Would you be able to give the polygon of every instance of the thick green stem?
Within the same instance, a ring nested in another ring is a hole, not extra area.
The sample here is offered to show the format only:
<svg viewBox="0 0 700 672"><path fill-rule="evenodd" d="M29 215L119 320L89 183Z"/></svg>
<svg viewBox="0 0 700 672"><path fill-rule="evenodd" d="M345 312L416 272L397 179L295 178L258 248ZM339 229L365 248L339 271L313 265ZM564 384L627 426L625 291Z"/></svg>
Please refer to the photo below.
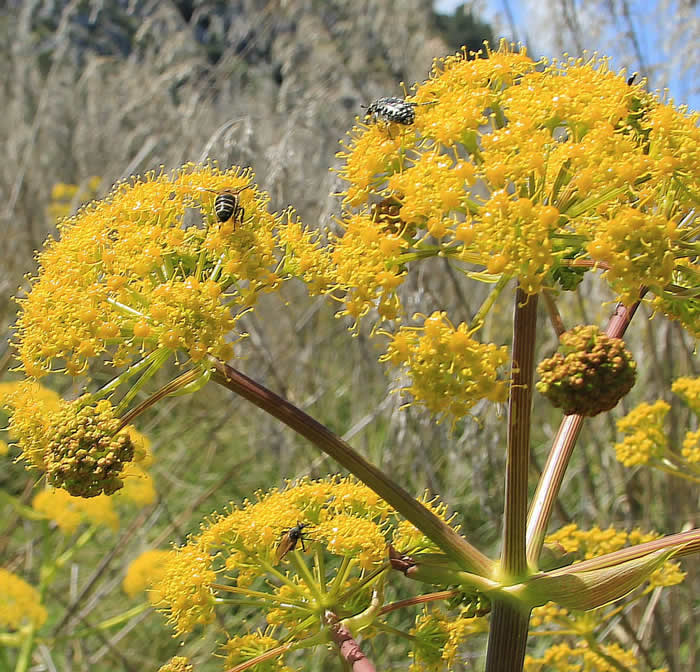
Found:
<svg viewBox="0 0 700 672"><path fill-rule="evenodd" d="M527 527L527 559L531 570L536 569L551 515L571 456L583 424L583 417L579 415L568 415L563 419L539 481L529 512ZM639 304L639 302L626 309L622 304L618 304L606 330L608 336L618 338L623 336ZM640 301L644 294L644 289L640 294Z"/></svg>
<svg viewBox="0 0 700 672"><path fill-rule="evenodd" d="M214 369L213 380L246 399L282 422L307 439L340 464L378 494L420 530L463 568L480 575L490 577L493 570L493 562L469 543L441 519L419 502L376 467L368 462L341 439L327 428L283 398L222 362L212 359L211 363Z"/></svg>
<svg viewBox="0 0 700 672"><path fill-rule="evenodd" d="M526 647L530 612L528 608L524 610L518 603L508 600L495 600L493 604L485 672L522 672Z"/></svg>
<svg viewBox="0 0 700 672"><path fill-rule="evenodd" d="M512 381L509 408L508 443L506 471L503 544L501 567L505 577L522 578L526 571L525 538L527 507L527 482L529 461L531 412L533 391L533 380L537 306L537 295L529 296L518 286L515 299L512 366Z"/></svg>
<svg viewBox="0 0 700 672"><path fill-rule="evenodd" d="M536 328L537 295L528 296L519 286L516 292L513 334L512 379L509 408L508 445L506 468L503 543L501 563L502 580L509 581L522 579L527 571L525 537L527 514L527 484L530 444L530 434ZM493 599L493 609L487 651L486 672L521 672L526 648L529 618L529 607L524 607L515 600Z"/></svg>

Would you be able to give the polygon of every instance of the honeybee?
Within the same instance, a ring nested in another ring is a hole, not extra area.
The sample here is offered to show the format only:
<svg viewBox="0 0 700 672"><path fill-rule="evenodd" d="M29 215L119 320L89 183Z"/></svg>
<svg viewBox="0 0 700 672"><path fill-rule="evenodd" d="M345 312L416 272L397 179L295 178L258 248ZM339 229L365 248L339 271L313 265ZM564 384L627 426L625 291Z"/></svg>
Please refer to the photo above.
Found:
<svg viewBox="0 0 700 672"><path fill-rule="evenodd" d="M223 223L233 218L234 225L242 223L244 218L245 212L244 208L241 206L238 194L243 191L250 188L248 185L235 190L229 190L216 191L209 189L204 190L217 194L214 203L214 209L218 222Z"/></svg>
<svg viewBox="0 0 700 672"><path fill-rule="evenodd" d="M294 550L298 542L301 542L302 550L305 551L303 529L309 525L306 523L301 523L297 522L297 525L283 532L279 543L276 550L276 554L277 562L281 561L287 553Z"/></svg>

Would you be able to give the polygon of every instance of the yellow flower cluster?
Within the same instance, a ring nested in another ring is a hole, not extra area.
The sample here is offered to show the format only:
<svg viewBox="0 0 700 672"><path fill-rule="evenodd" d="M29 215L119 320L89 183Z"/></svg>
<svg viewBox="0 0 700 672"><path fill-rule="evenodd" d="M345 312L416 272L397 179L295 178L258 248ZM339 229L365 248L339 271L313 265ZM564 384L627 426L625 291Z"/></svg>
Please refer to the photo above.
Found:
<svg viewBox="0 0 700 672"><path fill-rule="evenodd" d="M138 594L147 591L148 598L151 603L156 605L162 600L162 596L157 589L151 589L152 585L159 582L165 574L165 564L174 551L152 549L144 552L131 562L122 583L122 588L127 595L132 598Z"/></svg>
<svg viewBox="0 0 700 672"><path fill-rule="evenodd" d="M563 672L577 672L581 670L588 672L619 672L622 668L627 672L640 672L639 662L636 656L629 650L624 649L616 643L608 645L599 644L593 649L586 641L579 641L576 645L558 644L547 649L541 657L525 656L524 672L548 672L556 670Z"/></svg>
<svg viewBox="0 0 700 672"><path fill-rule="evenodd" d="M409 668L410 672L439 672L443 670L451 670L458 657L460 647L470 636L488 631L488 624L485 619L462 614L456 617L436 608L425 608L421 614L416 618L416 625L411 629L410 634L414 640L414 648L410 655L414 659Z"/></svg>
<svg viewBox="0 0 700 672"><path fill-rule="evenodd" d="M229 669L239 664L243 663L280 646L280 642L270 635L260 632L256 632L231 638L223 646L225 658L225 668ZM253 668L258 672L292 672L292 668L284 665L282 655L257 664Z"/></svg>
<svg viewBox="0 0 700 672"><path fill-rule="evenodd" d="M496 402L506 401L509 387L508 381L499 379L499 371L508 361L507 347L499 347L492 343L483 344L473 339L467 325L463 323L454 328L444 312L436 312L424 319L422 327L401 327L391 338L386 353L381 359L404 368L410 377L411 384L404 389L432 412L441 416L464 417L481 398Z"/></svg>
<svg viewBox="0 0 700 672"><path fill-rule="evenodd" d="M49 484L64 488L73 496L94 497L101 493L112 494L123 486L123 470L126 464L134 459L135 448L129 432L120 429L120 420L116 418L110 400L101 400L93 405L88 394L72 402L61 400L57 409L50 404L35 401L33 395L34 386L30 383L20 387L7 403L13 410L9 428L22 451L22 457L32 467L46 472Z"/></svg>
<svg viewBox="0 0 700 672"><path fill-rule="evenodd" d="M675 380L671 388L674 393L683 399L683 400L691 409L696 415L700 416L700 377L696 378L682 377Z"/></svg>
<svg viewBox="0 0 700 672"><path fill-rule="evenodd" d="M348 184L344 194L343 230L335 243L335 263L351 265L365 253L372 262L363 274L344 273L346 312L356 317L382 305L379 316L391 319L402 314L400 301L394 298L387 314L385 306L390 287L425 258L439 254L481 267L489 273L516 277L529 294L553 285L565 269L600 266L619 299L630 305L644 286L663 299L659 306L697 332L698 291L675 293L667 289L678 282L678 268L689 269L697 258L697 248L689 237L693 232L692 212L698 188L700 159L698 118L646 92L642 85L627 85L625 76L612 72L606 59L570 59L565 62L534 62L523 49L517 53L503 46L471 60L463 53L436 61L429 79L417 87L407 103L415 105L415 122L408 125L381 122L355 125L339 156L343 162L339 172ZM394 227L376 213L385 203L395 203ZM382 259L378 251L384 245L393 252ZM698 273L694 273L694 290L698 288ZM365 230L374 222L374 235Z"/></svg>
<svg viewBox="0 0 700 672"><path fill-rule="evenodd" d="M216 168L188 165L173 175L151 174L130 184L119 184L105 200L91 204L60 224L60 241L50 240L39 257L39 274L26 297L19 300L21 311L17 326L19 356L28 375L39 376L61 365L72 375L84 373L90 360L101 356L117 368L157 350L167 353L183 349L194 363L201 361L207 353L225 360L233 356L232 335L239 317L256 302L260 293L275 290L294 270L319 292L327 283L321 275L330 267L311 235L288 213L281 216L268 211L269 196L253 185L251 172L233 168L223 173ZM226 190L237 191L236 197L244 211L243 222L234 217L221 223L213 210L216 194Z"/></svg>
<svg viewBox="0 0 700 672"><path fill-rule="evenodd" d="M683 441L681 453L684 459L693 464L700 464L700 430L696 431L688 431Z"/></svg>
<svg viewBox="0 0 700 672"><path fill-rule="evenodd" d="M615 446L617 460L628 466L648 464L662 468L668 472L696 482L700 482L700 430L687 430L681 444L680 451L674 450L669 444L668 435L664 427L665 418L670 409L670 405L661 399L653 403L641 403L617 423L618 430L628 435ZM683 399L693 413L700 418L700 378L682 377L673 382L672 391Z"/></svg>
<svg viewBox="0 0 700 672"><path fill-rule="evenodd" d="M66 534L74 532L83 521L99 526L105 526L116 531L119 527L119 518L114 508L112 497L102 494L92 498L74 497L64 490L59 488L46 488L35 495L32 501L33 509L50 520L54 521L60 530Z"/></svg>
<svg viewBox="0 0 700 672"><path fill-rule="evenodd" d="M210 521L166 562L165 575L155 586L162 596L161 604L179 634L190 631L195 625L210 622L216 602L236 604L238 600L257 604L266 614L268 624L294 633L295 639L314 637L323 626L326 609L342 617L355 616L370 608L373 595L381 594L384 576L389 570L389 543L401 552L431 549L426 543L418 540L418 532L401 524L396 513L370 489L353 479L335 476L319 480L304 480L283 490L273 489ZM444 519L446 515L446 506L434 500L430 506ZM370 638L373 628L363 632Z"/></svg>
<svg viewBox="0 0 700 672"><path fill-rule="evenodd" d="M560 544L567 553L576 553L581 555L586 559L595 557L618 550L628 544L639 544L655 539L658 535L651 533L642 533L638 528L631 531L619 530L611 526L604 530L597 526L587 530L580 530L576 524L572 523L564 526L555 532L547 536L545 543L550 544Z"/></svg>
<svg viewBox="0 0 700 672"><path fill-rule="evenodd" d="M214 607L215 597L211 584L216 581L216 573L212 568L212 559L208 549L201 544L192 542L174 552L165 563L162 579L151 585L161 597L160 607L166 606L169 613L169 620L174 624L177 635L191 631L196 625L206 625L214 620Z"/></svg>
<svg viewBox="0 0 700 672"><path fill-rule="evenodd" d="M66 532L73 531L82 517L114 527L119 525L111 498L100 497L99 492L112 494L118 491L117 499L143 506L153 503L156 495L153 480L147 470L153 461L148 440L132 426L115 433L120 423L114 416L110 401L103 400L92 406L88 396L69 403L63 400L54 392L30 380L6 384L0 391L0 401L11 413L9 432L22 450L22 457L34 468L46 471L52 484L64 487L69 491L48 489L35 497L35 507L57 523ZM95 497L92 503L78 502L79 497Z"/></svg>
<svg viewBox="0 0 700 672"><path fill-rule="evenodd" d="M664 427L664 419L671 407L664 401L658 400L652 404L646 403L640 404L617 423L618 430L628 435L622 442L615 445L616 459L627 467L649 463L651 459L663 457L668 449L668 437Z"/></svg>
<svg viewBox="0 0 700 672"><path fill-rule="evenodd" d="M390 320L398 317L398 299L396 290L403 281L405 274L395 262L402 250L407 247L406 241L396 233L383 234L378 229L373 217L365 214L354 216L347 221L345 235L334 245L333 256L339 284L347 288L343 313L348 315L356 321L374 307L383 318Z"/></svg>
<svg viewBox="0 0 700 672"><path fill-rule="evenodd" d="M70 215L71 211L76 207L95 197L102 180L97 176L92 176L82 188L76 184L57 183L52 187L50 197L50 202L47 208L47 212L53 223Z"/></svg>
<svg viewBox="0 0 700 672"><path fill-rule="evenodd" d="M194 668L193 666L186 657L178 656L172 658L165 664L158 669L158 672L193 672Z"/></svg>
<svg viewBox="0 0 700 672"><path fill-rule="evenodd" d="M645 543L656 539L659 535L652 533L644 533L637 528L629 531L619 530L610 525L606 530L596 526L588 530L580 530L577 525L572 523L561 528L547 537L545 544L560 544L567 553L575 553L587 559L616 551L628 545L635 545ZM675 585L683 581L685 573L681 571L677 562L667 561L647 578L650 587Z"/></svg>
<svg viewBox="0 0 700 672"><path fill-rule="evenodd" d="M38 591L17 575L4 569L0 568L0 593L3 597L0 613L0 626L12 629L18 629L29 624L38 628L46 621L47 615L46 609L42 606L40 596Z"/></svg>

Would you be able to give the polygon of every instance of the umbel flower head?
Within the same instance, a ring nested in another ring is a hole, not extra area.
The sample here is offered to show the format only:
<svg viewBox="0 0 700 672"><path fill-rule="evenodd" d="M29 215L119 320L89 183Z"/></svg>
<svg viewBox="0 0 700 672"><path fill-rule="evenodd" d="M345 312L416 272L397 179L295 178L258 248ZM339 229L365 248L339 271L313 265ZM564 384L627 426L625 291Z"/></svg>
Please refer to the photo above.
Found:
<svg viewBox="0 0 700 672"><path fill-rule="evenodd" d="M464 323L454 327L444 312L436 312L424 319L421 327L403 326L391 337L386 354L379 359L404 368L412 383L405 390L432 412L440 416L462 417L482 398L495 402L506 400L508 391L508 382L499 378L500 369L507 363L507 348L490 343L483 344L474 339Z"/></svg>
<svg viewBox="0 0 700 672"><path fill-rule="evenodd" d="M14 630L19 629L24 625L29 624L39 628L47 619L47 610L42 606L40 592L16 574L0 568L0 593L3 597L3 605L0 611L0 629L9 628Z"/></svg>
<svg viewBox="0 0 700 672"><path fill-rule="evenodd" d="M541 380L535 386L555 406L563 409L566 414L577 414L593 416L613 408L634 384L636 376L636 364L621 339L608 337L596 325L586 325L573 328L560 336L560 351L539 363L537 370Z"/></svg>
<svg viewBox="0 0 700 672"><path fill-rule="evenodd" d="M121 421L115 415L111 402L103 399L93 404L88 394L72 402L61 400L57 408L34 398L32 383L27 383L12 396L9 403L13 410L9 428L22 451L22 458L32 467L45 472L49 484L66 490L72 496L93 497L103 493L109 495L123 487L123 468L134 458L135 450L131 432L121 428Z"/></svg>
<svg viewBox="0 0 700 672"><path fill-rule="evenodd" d="M688 429L683 437L680 448L671 445L670 434L666 426L666 417L672 407L665 401L660 399L652 403L642 402L617 422L618 431L626 435L623 441L615 445L616 458L627 467L644 464L661 467L667 472L695 482L700 482L700 430ZM696 416L700 416L700 378L682 377L673 382L672 391L682 398Z"/></svg>
<svg viewBox="0 0 700 672"><path fill-rule="evenodd" d="M404 313L398 289L414 266L437 254L470 265L493 276L515 277L528 294L558 284L567 289L577 285L570 273L599 267L618 298L628 305L638 300L642 286L656 296L656 306L698 333L698 244L694 239L700 160L698 116L647 93L642 85L628 85L624 76L610 71L607 60L596 58L536 63L524 51L511 51L503 43L498 51L487 49L483 59L460 54L435 61L429 80L417 86L408 101L415 104L415 121L410 124L371 122L356 125L339 157L343 162L339 172L348 184L343 195L345 208L334 254L344 289L345 312L356 318L375 308L380 318L397 319Z"/></svg>
<svg viewBox="0 0 700 672"><path fill-rule="evenodd" d="M184 351L194 364L211 355L224 360L232 357L236 323L242 314L254 305L261 293L275 290L287 277L300 276L315 292L324 289L328 263L315 241L290 212L280 215L268 211L269 196L255 187L251 172L237 168L222 172L213 167L188 165L173 175L152 173L129 184L119 184L106 199L86 205L78 214L59 224L60 240L49 240L39 258L39 271L26 297L19 300L21 312L17 325L17 347L24 370L33 377L63 367L73 376L84 372L92 359L102 357L118 368L140 358ZM218 193L233 191L240 209L224 222L214 209Z"/></svg>
<svg viewBox="0 0 700 672"><path fill-rule="evenodd" d="M299 647L310 647L326 643L326 614L329 610L339 619L353 619L353 632L361 632L369 639L382 630L373 626L382 603L386 576L391 570L388 545L392 544L399 553L434 552L435 546L407 522L399 520L397 514L368 487L351 479L337 476L318 480L304 480L283 490L272 490L205 524L200 533L174 552L166 563L164 577L153 586L162 596L161 608L165 610L179 635L213 620L215 608L223 609L240 604L256 605L265 613L269 629L264 633L235 633L224 647L227 659L232 665L261 654L283 641ZM433 500L428 504L441 518L449 520L445 505Z"/></svg>

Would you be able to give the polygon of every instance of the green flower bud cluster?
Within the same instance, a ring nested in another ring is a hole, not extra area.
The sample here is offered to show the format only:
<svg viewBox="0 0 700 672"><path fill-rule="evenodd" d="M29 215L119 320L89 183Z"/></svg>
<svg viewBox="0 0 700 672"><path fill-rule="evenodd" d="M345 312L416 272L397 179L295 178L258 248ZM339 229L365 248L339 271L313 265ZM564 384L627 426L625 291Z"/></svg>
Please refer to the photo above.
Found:
<svg viewBox="0 0 700 672"><path fill-rule="evenodd" d="M49 484L66 489L72 496L93 497L103 493L110 495L122 488L123 484L120 474L125 464L134 458L134 446L127 431L117 433L121 422L113 414L113 409L109 401L102 401L93 406L85 405L76 412L74 408L67 409L55 427L55 433L49 442L47 457L47 473Z"/></svg>
<svg viewBox="0 0 700 672"><path fill-rule="evenodd" d="M579 414L591 417L613 408L634 384L636 376L636 364L621 339L608 337L594 325L582 325L569 330L560 336L561 345L557 353L541 362L538 367L540 380L535 386L555 407L562 408L566 414Z"/></svg>

